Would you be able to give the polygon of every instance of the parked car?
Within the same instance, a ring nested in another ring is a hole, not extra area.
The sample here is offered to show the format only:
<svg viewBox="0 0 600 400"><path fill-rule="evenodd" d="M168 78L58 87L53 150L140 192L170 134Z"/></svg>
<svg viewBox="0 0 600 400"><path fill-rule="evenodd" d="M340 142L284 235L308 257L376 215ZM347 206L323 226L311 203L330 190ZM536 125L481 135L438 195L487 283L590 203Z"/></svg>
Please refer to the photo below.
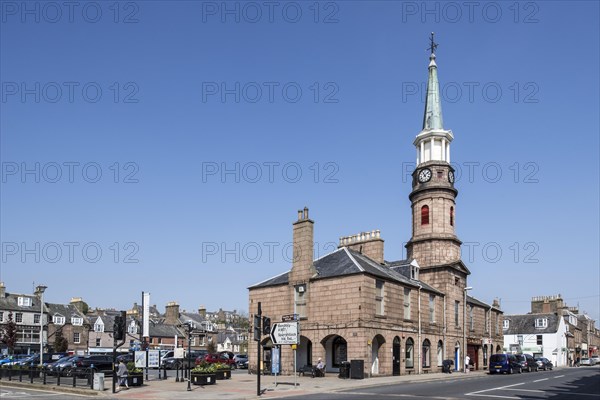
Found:
<svg viewBox="0 0 600 400"><path fill-rule="evenodd" d="M515 356L520 364L523 371L531 372L534 371L538 372L538 365L534 358L529 354L517 354Z"/></svg>
<svg viewBox="0 0 600 400"><path fill-rule="evenodd" d="M48 363L44 366L48 375L54 375L55 373L55 369L58 364L65 362L72 358L74 356L66 356L52 362Z"/></svg>
<svg viewBox="0 0 600 400"><path fill-rule="evenodd" d="M117 356L116 359L117 362L121 362L122 361L126 364L129 362L135 361L132 353L125 353L127 354L122 354Z"/></svg>
<svg viewBox="0 0 600 400"><path fill-rule="evenodd" d="M543 357L540 357L535 359L538 365L538 369L543 369L544 371L553 369L553 363L549 360L548 359Z"/></svg>
<svg viewBox="0 0 600 400"><path fill-rule="evenodd" d="M87 376L92 369L96 371L112 371L113 367L113 360L112 356L108 355L89 355L79 360L75 363L75 367L74 372L79 376Z"/></svg>
<svg viewBox="0 0 600 400"><path fill-rule="evenodd" d="M180 358L176 358L172 356L163 358L161 361L161 368L172 369L177 369L183 367L181 366L192 368L197 364L197 359L205 356L208 352L201 350L197 351L191 351L189 357Z"/></svg>
<svg viewBox="0 0 600 400"><path fill-rule="evenodd" d="M43 353L43 362L42 364L44 367L53 362L68 355L65 353ZM21 361L18 365L28 367L35 366L39 365L40 359L39 353Z"/></svg>
<svg viewBox="0 0 600 400"><path fill-rule="evenodd" d="M55 363L52 369L52 374L64 376L71 377L73 373L76 368L76 363L84 358L84 356L73 356L62 362Z"/></svg>
<svg viewBox="0 0 600 400"><path fill-rule="evenodd" d="M245 354L238 354L234 356L234 360L237 368L243 369L247 368L247 366L248 356Z"/></svg>
<svg viewBox="0 0 600 400"><path fill-rule="evenodd" d="M598 356L593 356L591 357L590 358L590 362L591 360L592 365L600 364L600 357Z"/></svg>
<svg viewBox="0 0 600 400"><path fill-rule="evenodd" d="M19 355L15 355L9 356L1 360L0 361L0 365L12 365L17 362L19 362L31 357L31 355L21 354L17 354Z"/></svg>
<svg viewBox="0 0 600 400"><path fill-rule="evenodd" d="M489 369L489 374L503 373L512 374L516 372L521 374L522 370L521 365L515 356L511 354L494 354L490 356Z"/></svg>
<svg viewBox="0 0 600 400"><path fill-rule="evenodd" d="M212 363L221 363L229 365L231 368L235 368L236 364L232 356L230 358L228 352L220 352L222 353L207 354L202 357L198 357L196 360L196 364L199 364L203 362Z"/></svg>
<svg viewBox="0 0 600 400"><path fill-rule="evenodd" d="M580 361L579 365L582 366L589 366L593 365L590 359L591 358L584 357L586 358L581 358Z"/></svg>

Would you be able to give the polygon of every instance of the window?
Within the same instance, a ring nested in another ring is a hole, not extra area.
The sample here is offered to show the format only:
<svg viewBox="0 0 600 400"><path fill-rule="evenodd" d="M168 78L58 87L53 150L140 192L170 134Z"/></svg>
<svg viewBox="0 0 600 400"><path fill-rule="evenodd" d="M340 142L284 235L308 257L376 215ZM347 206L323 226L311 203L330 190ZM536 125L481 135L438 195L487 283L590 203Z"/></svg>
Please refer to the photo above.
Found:
<svg viewBox="0 0 600 400"><path fill-rule="evenodd" d="M499 333L499 316L497 312L494 317L495 317L495 334L498 335Z"/></svg>
<svg viewBox="0 0 600 400"><path fill-rule="evenodd" d="M299 318L306 318L306 297L307 285L299 285L295 287L295 313L298 314Z"/></svg>
<svg viewBox="0 0 600 400"><path fill-rule="evenodd" d="M80 342L80 333L78 332L74 332L73 335L73 341L75 344L79 344Z"/></svg>
<svg viewBox="0 0 600 400"><path fill-rule="evenodd" d="M543 345L543 335L536 335L536 344L539 345Z"/></svg>
<svg viewBox="0 0 600 400"><path fill-rule="evenodd" d="M411 265L411 270L410 268L411 274L411 279L419 280L419 268L413 265Z"/></svg>
<svg viewBox="0 0 600 400"><path fill-rule="evenodd" d="M484 345L483 348L483 365L486 366L487 366L488 354L488 349L486 345Z"/></svg>
<svg viewBox="0 0 600 400"><path fill-rule="evenodd" d="M429 224L429 207L426 205L425 205L421 207L421 225L425 225Z"/></svg>
<svg viewBox="0 0 600 400"><path fill-rule="evenodd" d="M206 335L202 334L200 334L199 337L199 345L201 346L205 346L206 344Z"/></svg>
<svg viewBox="0 0 600 400"><path fill-rule="evenodd" d="M101 338L96 338L96 347L100 347L101 345Z"/></svg>
<svg viewBox="0 0 600 400"><path fill-rule="evenodd" d="M422 347L422 366L423 368L427 368L431 366L431 358L430 347L431 347L430 343L428 339L427 339L423 342Z"/></svg>
<svg viewBox="0 0 600 400"><path fill-rule="evenodd" d="M474 307L471 305L469 308L469 323L471 332L473 329L474 331L474 317L473 315L474 311Z"/></svg>
<svg viewBox="0 0 600 400"><path fill-rule="evenodd" d="M443 364L443 343L442 341L438 341L437 352L437 364L438 366L442 366Z"/></svg>
<svg viewBox="0 0 600 400"><path fill-rule="evenodd" d="M191 340L191 346L196 346L196 337L192 337Z"/></svg>
<svg viewBox="0 0 600 400"><path fill-rule="evenodd" d="M503 319L503 330L507 330L509 328L510 322L510 321L505 319L504 321Z"/></svg>
<svg viewBox="0 0 600 400"><path fill-rule="evenodd" d="M65 323L65 317L59 315L55 315L54 317L53 315L53 323L59 325L64 325Z"/></svg>
<svg viewBox="0 0 600 400"><path fill-rule="evenodd" d="M104 332L104 324L100 323L97 322L94 326L94 331L97 332Z"/></svg>
<svg viewBox="0 0 600 400"><path fill-rule="evenodd" d="M82 326L83 324L83 318L79 317L71 317L71 324L75 326Z"/></svg>
<svg viewBox="0 0 600 400"><path fill-rule="evenodd" d="M32 304L32 299L27 297L18 297L18 306L31 306Z"/></svg>
<svg viewBox="0 0 600 400"><path fill-rule="evenodd" d="M548 324L548 322L547 318L537 318L535 321L535 327L543 329L543 328L547 328Z"/></svg>
<svg viewBox="0 0 600 400"><path fill-rule="evenodd" d="M332 359L333 367L340 367L342 362L347 360L347 345L346 340L339 336L333 340L332 349Z"/></svg>
<svg viewBox="0 0 600 400"><path fill-rule="evenodd" d="M162 338L158 338L158 344L162 344Z"/></svg>
<svg viewBox="0 0 600 400"><path fill-rule="evenodd" d="M454 312L454 316L455 326L460 326L459 323L459 313L460 303L459 301L455 301Z"/></svg>
<svg viewBox="0 0 600 400"><path fill-rule="evenodd" d="M435 295L431 294L429 296L429 321L430 323L434 323L435 321Z"/></svg>
<svg viewBox="0 0 600 400"><path fill-rule="evenodd" d="M15 313L15 322L18 323L22 323L23 321L23 313Z"/></svg>
<svg viewBox="0 0 600 400"><path fill-rule="evenodd" d="M408 338L406 343L405 358L405 364L406 368L413 368L414 366L414 361L413 357L414 351L414 343L412 338Z"/></svg>
<svg viewBox="0 0 600 400"><path fill-rule="evenodd" d="M453 226L454 226L454 207L450 207L450 225Z"/></svg>
<svg viewBox="0 0 600 400"><path fill-rule="evenodd" d="M40 314L34 314L34 324L40 324Z"/></svg>
<svg viewBox="0 0 600 400"><path fill-rule="evenodd" d="M0 312L0 322L3 322L4 320L4 312Z"/></svg>
<svg viewBox="0 0 600 400"><path fill-rule="evenodd" d="M411 319L411 289L407 288L404 288L404 319Z"/></svg>
<svg viewBox="0 0 600 400"><path fill-rule="evenodd" d="M485 310L485 332L488 333L489 331L489 316L490 312L489 310Z"/></svg>
<svg viewBox="0 0 600 400"><path fill-rule="evenodd" d="M384 282L380 280L376 280L376 292L375 296L376 306L376 315L384 315Z"/></svg>

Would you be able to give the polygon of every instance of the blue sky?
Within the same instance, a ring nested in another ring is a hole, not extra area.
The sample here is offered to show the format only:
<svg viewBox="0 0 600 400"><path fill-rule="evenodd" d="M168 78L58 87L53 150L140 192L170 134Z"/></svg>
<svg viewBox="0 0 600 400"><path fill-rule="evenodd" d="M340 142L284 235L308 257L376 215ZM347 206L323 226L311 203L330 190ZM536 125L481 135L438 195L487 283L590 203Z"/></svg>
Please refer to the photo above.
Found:
<svg viewBox="0 0 600 400"><path fill-rule="evenodd" d="M71 10L60 2L1 2L1 230L2 252L1 277L10 292L31 292L33 282L46 284L48 301L67 303L72 296L81 296L92 306L127 308L146 291L160 308L173 299L187 309L247 309L247 286L289 269L289 245L297 209L308 206L315 223L316 256L324 255L342 236L380 228L389 260L402 258L411 233L408 171L414 168L415 152L412 141L421 128L429 33L435 31L445 127L453 130L452 159L458 171L456 224L475 297L490 302L498 296L506 313L527 313L531 296L561 294L568 304L600 320L599 227L599 5L593 1L481 2L471 8L463 2L342 1L330 2L216 2L182 1L82 2Z"/></svg>

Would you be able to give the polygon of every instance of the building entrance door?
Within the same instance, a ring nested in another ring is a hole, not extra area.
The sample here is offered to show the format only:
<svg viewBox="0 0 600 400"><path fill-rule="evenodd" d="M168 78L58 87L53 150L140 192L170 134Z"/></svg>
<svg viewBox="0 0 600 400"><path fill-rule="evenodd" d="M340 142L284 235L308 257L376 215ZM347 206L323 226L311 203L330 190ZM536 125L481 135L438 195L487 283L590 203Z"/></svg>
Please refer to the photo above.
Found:
<svg viewBox="0 0 600 400"><path fill-rule="evenodd" d="M393 341L393 356L392 360L393 362L393 376L399 376L400 374L400 364L401 360L400 357L401 351L400 340L398 336L396 336Z"/></svg>
<svg viewBox="0 0 600 400"><path fill-rule="evenodd" d="M467 348L467 353L470 359L470 364L473 365L472 370L479 370L478 357L478 346L472 345L468 345Z"/></svg>

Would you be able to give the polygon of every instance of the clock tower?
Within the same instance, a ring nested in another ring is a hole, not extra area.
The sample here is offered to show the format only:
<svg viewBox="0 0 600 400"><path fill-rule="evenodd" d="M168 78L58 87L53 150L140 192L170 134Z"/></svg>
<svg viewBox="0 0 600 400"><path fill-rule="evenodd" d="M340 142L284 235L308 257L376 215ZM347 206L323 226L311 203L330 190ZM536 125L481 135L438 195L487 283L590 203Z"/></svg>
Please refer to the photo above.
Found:
<svg viewBox="0 0 600 400"><path fill-rule="evenodd" d="M460 250L461 242L457 237L455 231L456 221L456 197L458 192L454 186L454 170L450 164L450 145L454 138L452 131L444 129L435 52L436 45L432 35L427 90L422 129L413 142L416 148L416 168L412 175L412 191L409 196L412 208L412 237L406 245L408 259L415 259L420 267L421 279L427 282L427 269L456 268L468 275L468 271L462 263Z"/></svg>

